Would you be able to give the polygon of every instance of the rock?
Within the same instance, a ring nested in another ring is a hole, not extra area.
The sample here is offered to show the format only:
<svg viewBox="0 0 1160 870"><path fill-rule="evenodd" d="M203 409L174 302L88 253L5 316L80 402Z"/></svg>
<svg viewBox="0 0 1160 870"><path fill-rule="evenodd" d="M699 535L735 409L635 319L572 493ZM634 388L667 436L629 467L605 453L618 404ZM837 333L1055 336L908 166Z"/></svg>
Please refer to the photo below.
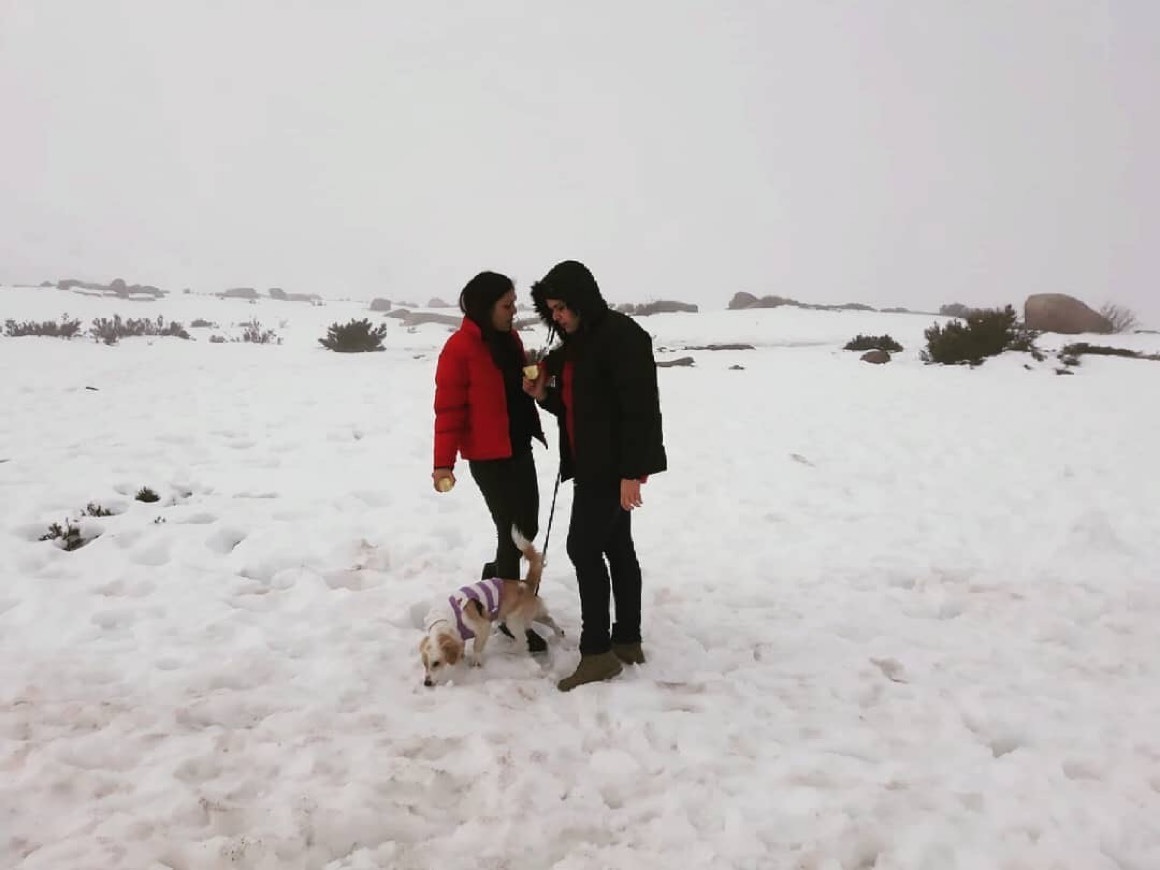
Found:
<svg viewBox="0 0 1160 870"><path fill-rule="evenodd" d="M228 289L217 294L220 298L239 298L252 300L256 300L258 296L257 292L254 288L242 287Z"/></svg>
<svg viewBox="0 0 1160 870"><path fill-rule="evenodd" d="M693 357L686 356L666 361L660 361L656 362L656 367L690 367L694 365L694 361Z"/></svg>
<svg viewBox="0 0 1160 870"><path fill-rule="evenodd" d="M891 357L890 353L884 350L876 349L867 352L860 357L862 361L874 364L883 364L891 361Z"/></svg>
<svg viewBox="0 0 1160 870"><path fill-rule="evenodd" d="M652 302L639 304L627 303L615 306L616 310L632 316L646 316L659 313L697 313L699 309L698 305L669 300L660 300Z"/></svg>
<svg viewBox="0 0 1160 870"><path fill-rule="evenodd" d="M731 310L745 309L755 305L758 301L757 297L750 293L744 291L740 291L735 294L728 304L728 309Z"/></svg>
<svg viewBox="0 0 1160 870"><path fill-rule="evenodd" d="M370 304L370 310L374 312L388 312L392 310L392 304L390 300L383 298L374 298Z"/></svg>
<svg viewBox="0 0 1160 870"><path fill-rule="evenodd" d="M1048 293L1050 294L1034 294L1028 297L1024 305L1024 323L1030 329L1061 334L1106 333L1111 331L1111 322L1079 300L1066 294Z"/></svg>
<svg viewBox="0 0 1160 870"><path fill-rule="evenodd" d="M726 350L730 351L743 350L754 350L754 345L743 343L722 343L720 344L712 344L700 346L689 346L684 349L689 350L698 350L713 351Z"/></svg>

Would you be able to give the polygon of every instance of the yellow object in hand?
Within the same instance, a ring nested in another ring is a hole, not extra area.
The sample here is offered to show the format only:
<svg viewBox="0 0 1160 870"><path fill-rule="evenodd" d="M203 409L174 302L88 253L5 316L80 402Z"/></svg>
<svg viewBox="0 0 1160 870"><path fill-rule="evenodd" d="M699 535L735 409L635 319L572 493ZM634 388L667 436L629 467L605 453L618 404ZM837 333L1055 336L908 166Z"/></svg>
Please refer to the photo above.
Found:
<svg viewBox="0 0 1160 870"><path fill-rule="evenodd" d="M443 477L438 480L436 485L438 490L441 492L448 492L454 487L454 482L452 478L448 477Z"/></svg>

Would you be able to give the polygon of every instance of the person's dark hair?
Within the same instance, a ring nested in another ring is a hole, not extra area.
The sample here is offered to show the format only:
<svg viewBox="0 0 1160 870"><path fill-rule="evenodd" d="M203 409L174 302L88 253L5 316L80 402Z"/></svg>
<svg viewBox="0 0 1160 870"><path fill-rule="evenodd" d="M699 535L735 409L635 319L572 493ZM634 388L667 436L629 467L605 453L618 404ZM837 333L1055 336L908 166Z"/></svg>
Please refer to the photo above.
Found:
<svg viewBox="0 0 1160 870"><path fill-rule="evenodd" d="M464 287L459 297L459 305L461 312L476 324L485 333L492 330L491 312L496 302L515 287L509 276L490 271L483 271L473 277Z"/></svg>
<svg viewBox="0 0 1160 870"><path fill-rule="evenodd" d="M484 271L471 278L460 293L459 306L464 315L478 326L497 366L504 372L518 372L524 362L513 334L497 332L492 325L492 311L497 301L514 288L514 283L508 276L490 271Z"/></svg>

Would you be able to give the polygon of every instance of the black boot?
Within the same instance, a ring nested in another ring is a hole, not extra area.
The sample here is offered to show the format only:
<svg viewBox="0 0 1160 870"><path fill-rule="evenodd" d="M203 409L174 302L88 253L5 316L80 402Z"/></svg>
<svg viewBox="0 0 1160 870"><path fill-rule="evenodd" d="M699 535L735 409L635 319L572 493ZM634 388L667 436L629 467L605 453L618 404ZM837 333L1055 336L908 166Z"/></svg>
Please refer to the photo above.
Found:
<svg viewBox="0 0 1160 870"><path fill-rule="evenodd" d="M533 654L540 653L547 651L547 642L535 632L530 629L526 629L525 635L528 651ZM514 639L514 636L506 624L502 622L498 624L498 630L508 637Z"/></svg>

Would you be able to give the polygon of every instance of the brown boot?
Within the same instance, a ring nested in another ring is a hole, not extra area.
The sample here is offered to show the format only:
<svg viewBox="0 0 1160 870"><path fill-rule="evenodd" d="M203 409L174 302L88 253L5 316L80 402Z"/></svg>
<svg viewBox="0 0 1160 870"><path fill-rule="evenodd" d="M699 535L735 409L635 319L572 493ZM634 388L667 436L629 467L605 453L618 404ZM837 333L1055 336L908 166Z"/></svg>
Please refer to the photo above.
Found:
<svg viewBox="0 0 1160 870"><path fill-rule="evenodd" d="M622 669L621 662L612 651L606 653L582 655L579 663L574 673L558 682L558 690L566 692L584 684L611 679L621 673Z"/></svg>
<svg viewBox="0 0 1160 870"><path fill-rule="evenodd" d="M613 644L613 652L618 659L625 664L630 664L637 665L646 663L646 659L640 642L633 643Z"/></svg>

